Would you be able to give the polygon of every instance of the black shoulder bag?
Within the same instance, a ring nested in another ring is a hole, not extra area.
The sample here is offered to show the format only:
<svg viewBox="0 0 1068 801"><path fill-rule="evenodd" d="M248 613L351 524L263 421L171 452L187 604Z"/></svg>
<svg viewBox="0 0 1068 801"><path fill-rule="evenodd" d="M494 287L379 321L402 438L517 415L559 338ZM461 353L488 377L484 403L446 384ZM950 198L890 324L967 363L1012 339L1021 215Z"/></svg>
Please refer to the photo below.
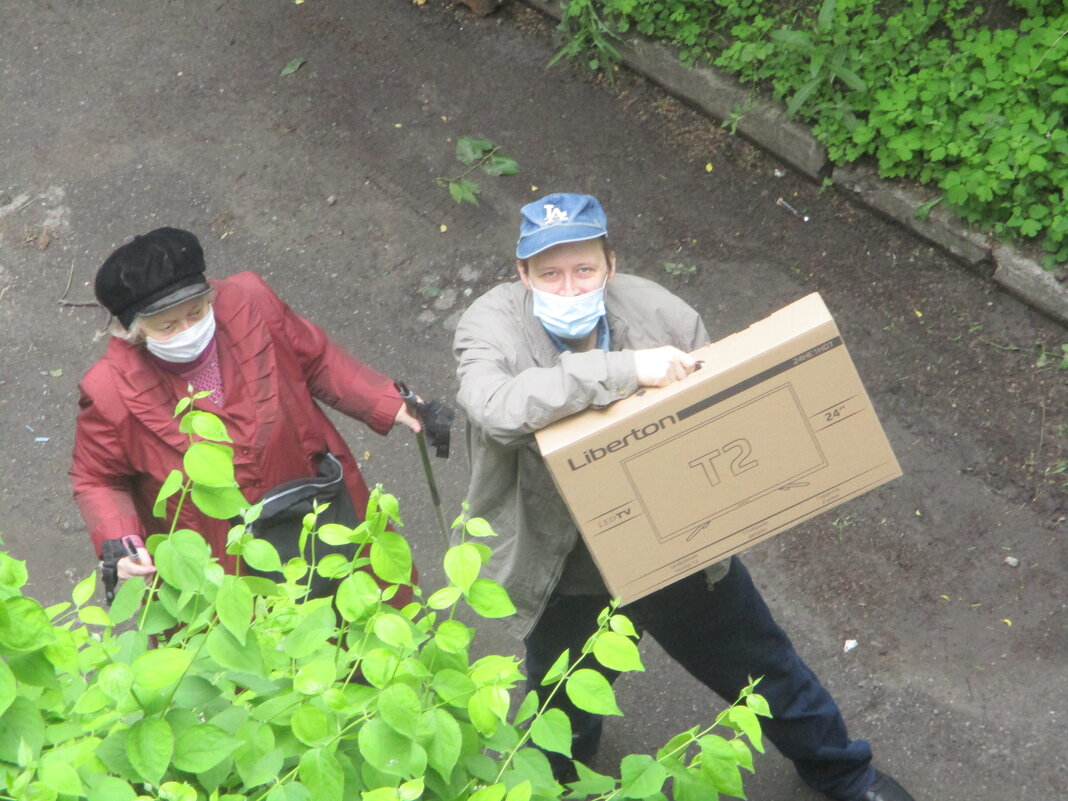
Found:
<svg viewBox="0 0 1068 801"><path fill-rule="evenodd" d="M316 504L329 504L328 508L321 512L317 519L317 525L335 523L354 528L362 522L357 514L345 483L342 465L332 454L326 453L317 466L317 476L284 482L267 491L261 499L262 510L259 516L248 528L258 538L269 542L277 549L282 564L299 555L299 542L304 517L313 511ZM317 598L334 596L339 580L322 577L316 573L312 577L309 598ZM316 561L329 554L338 553L351 560L356 552L357 545L332 546L317 539L314 544ZM247 573L276 580L277 573L256 570L246 565ZM311 542L305 550L310 554Z"/></svg>

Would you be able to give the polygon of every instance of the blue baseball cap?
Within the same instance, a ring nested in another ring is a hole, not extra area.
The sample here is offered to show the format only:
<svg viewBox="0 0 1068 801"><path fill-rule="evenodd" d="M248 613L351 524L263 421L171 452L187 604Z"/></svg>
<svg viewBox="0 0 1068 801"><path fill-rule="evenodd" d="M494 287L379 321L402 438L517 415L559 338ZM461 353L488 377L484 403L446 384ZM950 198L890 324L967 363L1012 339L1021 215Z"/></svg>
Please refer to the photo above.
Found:
<svg viewBox="0 0 1068 801"><path fill-rule="evenodd" d="M607 235L607 222L605 213L598 200L592 196L568 193L554 193L526 205L521 208L520 236L517 243L516 254L517 259L527 259L555 245L599 238Z"/></svg>

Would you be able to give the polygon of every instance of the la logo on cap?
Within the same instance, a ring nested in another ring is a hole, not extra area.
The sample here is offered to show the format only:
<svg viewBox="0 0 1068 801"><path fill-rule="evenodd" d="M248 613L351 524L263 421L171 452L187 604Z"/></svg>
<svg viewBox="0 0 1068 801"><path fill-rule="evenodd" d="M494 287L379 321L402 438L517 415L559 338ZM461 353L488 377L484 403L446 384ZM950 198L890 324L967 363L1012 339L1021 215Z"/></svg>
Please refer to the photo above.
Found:
<svg viewBox="0 0 1068 801"><path fill-rule="evenodd" d="M549 225L566 222L569 220L568 213L564 210L559 208L552 204L545 204L545 225Z"/></svg>

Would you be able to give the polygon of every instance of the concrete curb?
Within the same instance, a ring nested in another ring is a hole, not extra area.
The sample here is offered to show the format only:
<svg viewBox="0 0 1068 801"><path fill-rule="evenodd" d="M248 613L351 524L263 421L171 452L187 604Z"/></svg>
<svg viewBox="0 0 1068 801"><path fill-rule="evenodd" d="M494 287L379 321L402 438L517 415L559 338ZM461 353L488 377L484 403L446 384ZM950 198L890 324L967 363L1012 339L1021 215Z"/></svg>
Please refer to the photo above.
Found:
<svg viewBox="0 0 1068 801"><path fill-rule="evenodd" d="M879 178L874 169L854 165L835 167L827 160L826 150L806 126L786 119L784 105L754 95L751 89L709 67L690 68L679 62L672 48L638 36L628 36L618 48L624 64L715 120L737 119L737 132L817 182L829 176L839 188L849 191L859 202L934 244L985 278L990 279L1041 312L1068 326L1068 286L1015 246L996 241L992 236L960 220L956 215L937 204L923 220L916 218L917 211L937 194ZM562 17L561 0L522 0L525 4L558 20Z"/></svg>

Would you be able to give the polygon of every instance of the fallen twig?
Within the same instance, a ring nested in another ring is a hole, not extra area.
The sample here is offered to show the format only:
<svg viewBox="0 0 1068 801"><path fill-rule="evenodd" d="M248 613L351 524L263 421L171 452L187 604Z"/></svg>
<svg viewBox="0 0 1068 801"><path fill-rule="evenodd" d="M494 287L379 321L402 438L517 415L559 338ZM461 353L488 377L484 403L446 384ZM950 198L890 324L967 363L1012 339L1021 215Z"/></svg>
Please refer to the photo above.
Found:
<svg viewBox="0 0 1068 801"><path fill-rule="evenodd" d="M90 307L99 306L98 301L67 301L66 297L70 290L72 283L75 262L72 261L70 272L69 270L68 281L64 293L58 301L60 305L76 307Z"/></svg>
<svg viewBox="0 0 1068 801"><path fill-rule="evenodd" d="M7 291L16 285L13 283L4 287L0 292L0 300L1 302Z"/></svg>

